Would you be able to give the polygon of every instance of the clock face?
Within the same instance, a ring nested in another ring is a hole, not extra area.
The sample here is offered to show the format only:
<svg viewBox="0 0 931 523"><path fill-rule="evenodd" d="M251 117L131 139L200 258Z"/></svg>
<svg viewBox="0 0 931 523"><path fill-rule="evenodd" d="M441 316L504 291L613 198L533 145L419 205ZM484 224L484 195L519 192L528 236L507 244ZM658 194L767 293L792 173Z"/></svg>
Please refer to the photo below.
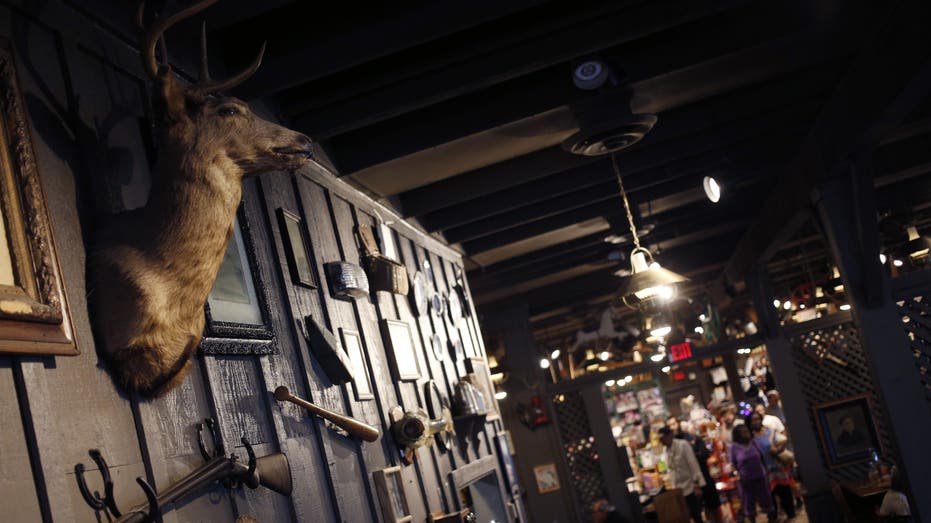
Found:
<svg viewBox="0 0 931 523"><path fill-rule="evenodd" d="M420 271L416 271L412 279L413 281L413 291L411 295L414 311L417 316L421 316L427 313L428 309L428 297L426 287L426 280L424 274Z"/></svg>
<svg viewBox="0 0 931 523"><path fill-rule="evenodd" d="M455 289L448 295L448 310L449 316L454 325L458 325L459 321L463 318L463 308L458 294Z"/></svg>

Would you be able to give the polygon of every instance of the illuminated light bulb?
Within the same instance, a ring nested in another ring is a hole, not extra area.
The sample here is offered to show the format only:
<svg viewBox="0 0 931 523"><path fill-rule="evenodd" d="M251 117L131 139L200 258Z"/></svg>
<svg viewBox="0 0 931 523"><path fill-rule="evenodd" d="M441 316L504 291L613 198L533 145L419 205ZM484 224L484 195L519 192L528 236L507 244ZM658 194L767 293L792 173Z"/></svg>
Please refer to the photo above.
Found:
<svg viewBox="0 0 931 523"><path fill-rule="evenodd" d="M887 260L887 256L885 254L881 253L879 254L879 258L881 262L881 264L885 264Z"/></svg>
<svg viewBox="0 0 931 523"><path fill-rule="evenodd" d="M612 379L610 380L605 381L604 385L608 387L612 387L615 385L616 381L617 380Z"/></svg>
<svg viewBox="0 0 931 523"><path fill-rule="evenodd" d="M649 270L650 269L656 269L661 267L661 266L658 262L654 261L648 265Z"/></svg>
<svg viewBox="0 0 931 523"><path fill-rule="evenodd" d="M625 376L624 380L626 383L630 383L633 379L634 378L630 375L626 376Z"/></svg>
<svg viewBox="0 0 931 523"><path fill-rule="evenodd" d="M789 301L787 301L783 303L783 309L786 310L790 310L792 306L791 302Z"/></svg>
<svg viewBox="0 0 931 523"><path fill-rule="evenodd" d="M662 300L669 300L673 297L675 292L673 288L669 286L661 286L658 291L658 294Z"/></svg>
<svg viewBox="0 0 931 523"><path fill-rule="evenodd" d="M849 304L844 304L840 305L839 309L843 311L847 311L851 309L851 305Z"/></svg>
<svg viewBox="0 0 931 523"><path fill-rule="evenodd" d="M650 356L651 361L655 362L659 362L666 358L666 355L663 353L657 353Z"/></svg>
<svg viewBox="0 0 931 523"><path fill-rule="evenodd" d="M550 367L550 363L549 359L543 358L541 358L539 364L541 369L547 369Z"/></svg>
<svg viewBox="0 0 931 523"><path fill-rule="evenodd" d="M554 360L559 358L561 354L561 353L560 349L556 348L551 352L550 357L550 358Z"/></svg>
<svg viewBox="0 0 931 523"><path fill-rule="evenodd" d="M664 326L656 328L650 331L651 336L658 338L663 337L667 335L671 332L671 326Z"/></svg>
<svg viewBox="0 0 931 523"><path fill-rule="evenodd" d="M498 400L502 400L506 398L507 396L507 392L505 391L499 391L495 393L495 399Z"/></svg>
<svg viewBox="0 0 931 523"><path fill-rule="evenodd" d="M703 180L703 188L707 197L712 203L716 203L720 201L721 195L721 188L714 178L709 176L705 176Z"/></svg>
<svg viewBox="0 0 931 523"><path fill-rule="evenodd" d="M903 260L895 259L893 261L893 265L896 267L902 267L904 264Z"/></svg>
<svg viewBox="0 0 931 523"><path fill-rule="evenodd" d="M799 305L799 309L804 310L806 307L807 306L803 303Z"/></svg>
<svg viewBox="0 0 931 523"><path fill-rule="evenodd" d="M699 320L702 322L706 322L707 320L707 316L704 314L700 314L699 316Z"/></svg>
<svg viewBox="0 0 931 523"><path fill-rule="evenodd" d="M599 355L599 359L601 359L603 361L607 361L610 357L610 353L607 351L602 351Z"/></svg>
<svg viewBox="0 0 931 523"><path fill-rule="evenodd" d="M700 334L704 334L704 328L701 326L697 326L696 328L695 326L694 332Z"/></svg>
<svg viewBox="0 0 931 523"><path fill-rule="evenodd" d="M778 309L781 305L781 301L777 299L774 299L773 302L774 307Z"/></svg>
<svg viewBox="0 0 931 523"><path fill-rule="evenodd" d="M662 367L661 371L665 373L669 373L671 369L671 367L669 366L666 366Z"/></svg>

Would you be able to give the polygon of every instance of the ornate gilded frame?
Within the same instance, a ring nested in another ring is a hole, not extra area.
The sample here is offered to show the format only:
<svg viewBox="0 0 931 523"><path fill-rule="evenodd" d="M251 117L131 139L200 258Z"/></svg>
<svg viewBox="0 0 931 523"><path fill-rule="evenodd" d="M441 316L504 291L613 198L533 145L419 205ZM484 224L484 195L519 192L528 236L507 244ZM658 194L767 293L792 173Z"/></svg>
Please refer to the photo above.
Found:
<svg viewBox="0 0 931 523"><path fill-rule="evenodd" d="M9 266L4 269L12 280L0 284L0 353L74 355L78 353L51 230L44 191L39 176L27 116L18 83L12 46L8 40L0 38L0 146L0 251L2 258L9 258Z"/></svg>

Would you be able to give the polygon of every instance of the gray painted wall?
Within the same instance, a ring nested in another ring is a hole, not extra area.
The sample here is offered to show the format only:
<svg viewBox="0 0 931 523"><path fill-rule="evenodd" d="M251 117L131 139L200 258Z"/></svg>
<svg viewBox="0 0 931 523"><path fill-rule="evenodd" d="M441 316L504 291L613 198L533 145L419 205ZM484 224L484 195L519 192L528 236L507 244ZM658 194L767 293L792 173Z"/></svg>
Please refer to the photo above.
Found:
<svg viewBox="0 0 931 523"><path fill-rule="evenodd" d="M100 448L114 473L116 499L125 508L145 499L134 480L138 475L162 489L200 465L193 425L206 417L217 417L226 447L244 454L238 440L244 433L260 455L280 450L290 457L295 493L288 499L265 489L228 491L220 486L189 499L164 516L165 523L188 521L230 521L242 514L264 521L382 521L371 472L400 462L390 435L368 444L346 438L291 405L281 405L270 396L276 385L287 385L297 395L388 430L387 410L399 404L409 410L423 405L423 384L432 377L448 397L459 377L451 360L437 361L426 342L435 331L445 340L462 338L477 357L485 353L474 310L464 323L455 327L448 318L415 317L406 298L381 292L353 304L332 299L324 283L319 290L291 285L275 210L281 207L304 217L319 282L324 282L323 262L360 259L352 227L389 214L317 165L295 174L272 173L245 183L244 209L270 311L280 353L270 356L198 356L185 382L162 398L143 402L115 388L95 349L86 306L85 260L97 219L106 213L142 205L147 194L149 165L154 161L145 78L129 30L135 6L133 2L0 1L0 35L13 43L63 276L81 354L76 357L0 357L0 511L3 521L97 521L78 493L73 470L75 463L87 463L92 490L102 488L86 450ZM402 475L415 522L426 521L428 514L458 510L459 502L449 474L466 463L496 453L493 439L500 422L482 425L473 439L454 440L451 452L422 448L415 464L403 467ZM361 333L377 399L357 402L349 386L332 386L299 333L304 316L311 315L336 333L343 328ZM397 219L393 228L403 262L411 272L428 259L436 272L435 289L449 293L461 260L456 253ZM394 381L377 321L382 318L400 319L411 325L424 377L416 382ZM171 50L184 63L191 56L176 45Z"/></svg>

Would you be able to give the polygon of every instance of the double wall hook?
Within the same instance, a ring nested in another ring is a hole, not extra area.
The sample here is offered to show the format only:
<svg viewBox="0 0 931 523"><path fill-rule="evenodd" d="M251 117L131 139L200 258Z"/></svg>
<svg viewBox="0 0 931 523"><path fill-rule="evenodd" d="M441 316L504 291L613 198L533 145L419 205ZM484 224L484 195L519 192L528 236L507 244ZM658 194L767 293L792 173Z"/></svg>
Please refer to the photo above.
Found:
<svg viewBox="0 0 931 523"><path fill-rule="evenodd" d="M99 449L90 449L88 453L91 458L97 465L104 484L104 495L102 498L97 490L91 493L87 486L84 475L85 469L83 463L76 464L74 469L78 486L83 498L95 511L99 518L101 511L105 513L109 512L113 516L119 518L121 514L113 497L113 482L109 472L109 468Z"/></svg>

